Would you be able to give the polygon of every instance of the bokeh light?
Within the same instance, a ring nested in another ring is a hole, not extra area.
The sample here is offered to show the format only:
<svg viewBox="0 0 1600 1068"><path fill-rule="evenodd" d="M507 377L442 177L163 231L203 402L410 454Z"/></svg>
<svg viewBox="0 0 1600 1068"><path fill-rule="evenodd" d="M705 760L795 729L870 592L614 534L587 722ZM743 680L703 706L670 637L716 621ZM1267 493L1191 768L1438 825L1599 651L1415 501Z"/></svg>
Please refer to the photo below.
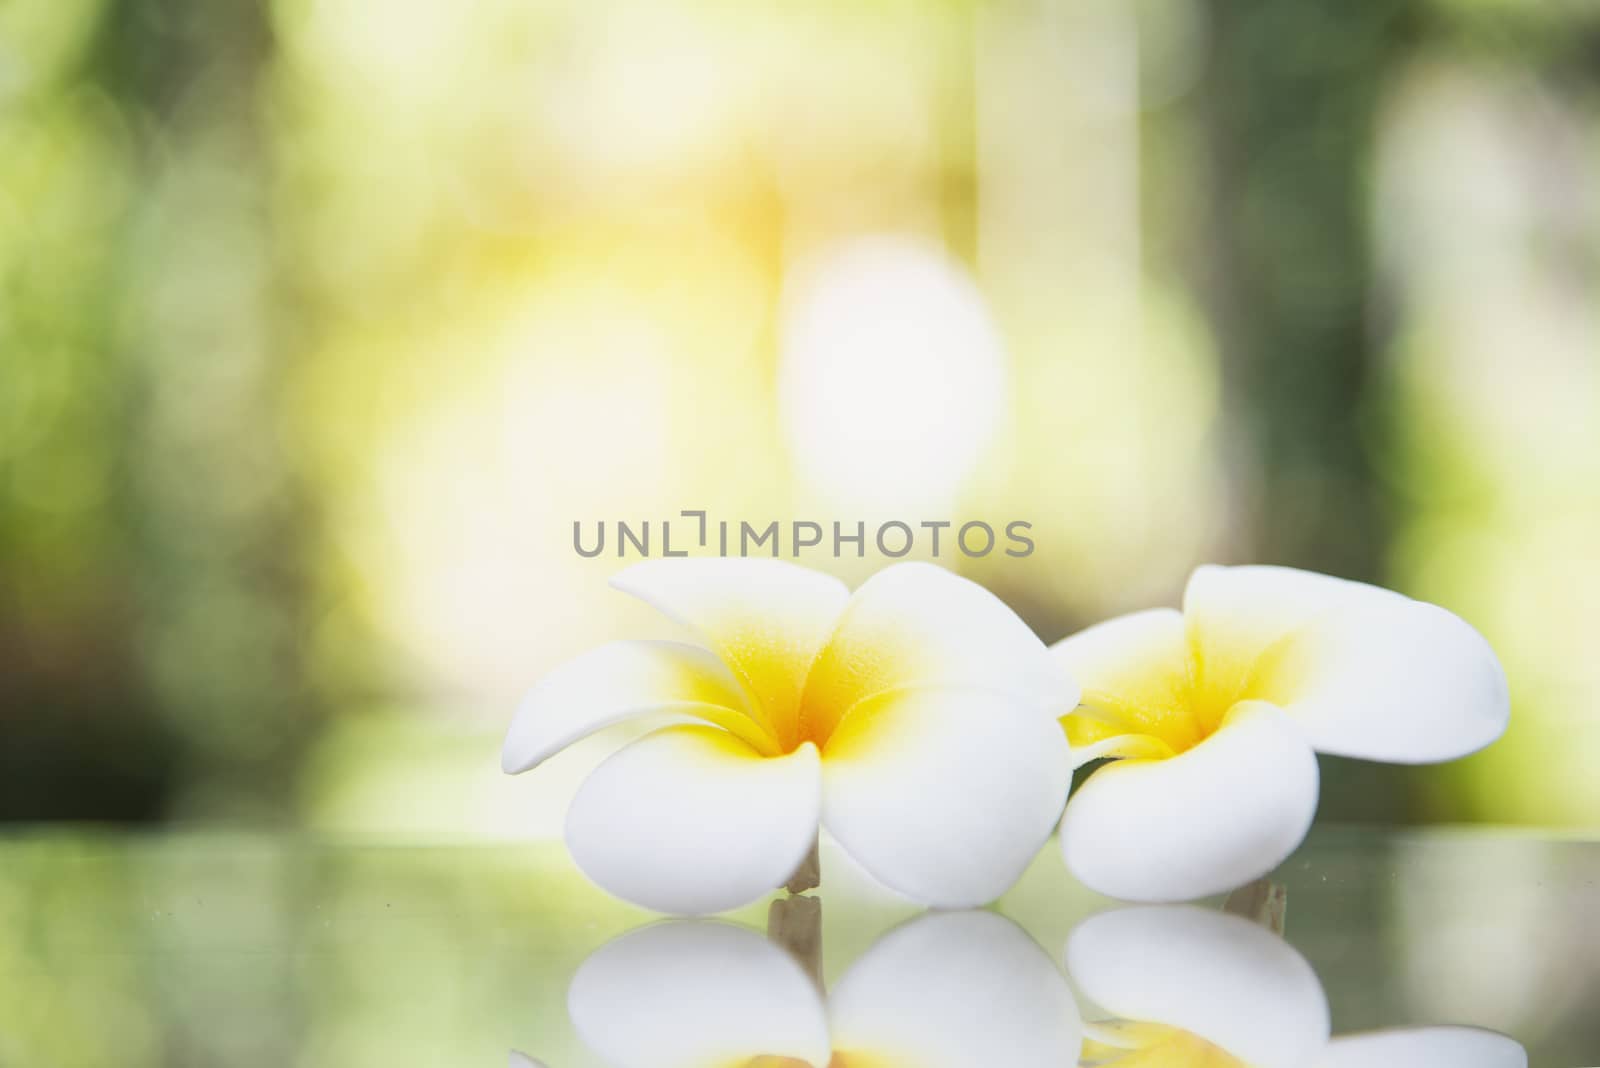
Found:
<svg viewBox="0 0 1600 1068"><path fill-rule="evenodd" d="M1007 365L998 332L974 283L943 251L900 239L864 238L799 269L785 297L778 372L781 411L793 461L802 479L847 514L946 515L1008 408Z"/></svg>

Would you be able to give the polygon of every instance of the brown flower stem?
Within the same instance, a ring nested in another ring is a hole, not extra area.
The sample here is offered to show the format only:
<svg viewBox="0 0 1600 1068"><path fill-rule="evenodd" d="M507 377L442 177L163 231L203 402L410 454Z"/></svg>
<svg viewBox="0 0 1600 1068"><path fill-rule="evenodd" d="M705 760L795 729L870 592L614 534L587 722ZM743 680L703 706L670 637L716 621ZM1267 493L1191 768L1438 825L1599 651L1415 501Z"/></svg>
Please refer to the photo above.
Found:
<svg viewBox="0 0 1600 1068"><path fill-rule="evenodd" d="M823 989L822 966L821 903L819 898L804 896L804 892L819 887L821 878L819 844L815 838L810 850L784 886L789 895L777 898L769 906L767 929L769 939L789 953L802 967L819 990Z"/></svg>
<svg viewBox="0 0 1600 1068"><path fill-rule="evenodd" d="M809 852L783 887L791 894L800 894L820 886L821 873L820 868L819 843L815 839Z"/></svg>
<svg viewBox="0 0 1600 1068"><path fill-rule="evenodd" d="M789 953L800 965L820 991L823 990L821 913L822 904L820 899L807 896L788 896L774 899L769 906L767 929L769 939Z"/></svg>
<svg viewBox="0 0 1600 1068"><path fill-rule="evenodd" d="M1285 931L1287 907L1287 887L1262 878L1237 889L1228 895L1223 905L1223 911L1260 924L1281 936Z"/></svg>

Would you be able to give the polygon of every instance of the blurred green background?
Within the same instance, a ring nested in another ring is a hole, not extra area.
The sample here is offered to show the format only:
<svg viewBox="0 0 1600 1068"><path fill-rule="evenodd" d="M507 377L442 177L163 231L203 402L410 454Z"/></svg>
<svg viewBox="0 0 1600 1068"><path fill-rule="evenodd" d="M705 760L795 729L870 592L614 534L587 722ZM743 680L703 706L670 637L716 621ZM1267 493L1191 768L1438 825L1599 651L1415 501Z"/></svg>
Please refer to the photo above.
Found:
<svg viewBox="0 0 1600 1068"><path fill-rule="evenodd" d="M550 665L610 636L659 634L660 621L604 587L619 560L574 553L571 524L666 519L689 507L729 519L1032 521L1034 555L950 560L1016 606L1047 641L1118 611L1173 601L1200 561L1287 563L1385 583L1452 608L1486 632L1509 668L1515 705L1510 734L1486 753L1443 769L1394 769L1327 761L1323 818L1600 825L1600 175L1600 6L1508 0L1183 0L822 4L115 0L3 0L0 30L0 819L202 822L420 834L541 835L558 827L562 798L599 751L580 747L526 782L499 777L495 750L518 693ZM865 316L874 345L839 356L838 315ZM857 582L883 557L828 562Z"/></svg>
<svg viewBox="0 0 1600 1068"><path fill-rule="evenodd" d="M992 587L1050 641L1109 614L1175 600L1194 563L1274 561L1382 582L1451 607L1485 631L1507 664L1515 704L1510 734L1483 754L1442 768L1402 769L1324 759L1323 820L1600 827L1600 81L1600 6L1575 0L1017 0L790 5L719 0L0 0L0 822L0 1066L500 1064L511 1045L567 1066L583 1062L561 1007L572 967L612 933L648 918L589 889L558 846L460 848L463 840L554 837L569 793L608 745L581 745L520 780L498 774L498 744L518 696L543 670L603 639L662 634L663 620L604 586L622 561L574 553L571 525L667 520L690 508L727 520L1032 522L1033 556L942 559ZM1508 835L1363 835L1323 825L1277 877L1291 888L1290 935L1322 972L1338 1029L1471 1022L1515 1032L1540 1063L1595 1064L1594 848ZM1090 902L1049 848L1003 903L1052 953ZM903 914L830 862L827 957L832 974ZM33 823L66 820L190 830L128 836ZM886 560L806 558L856 583Z"/></svg>

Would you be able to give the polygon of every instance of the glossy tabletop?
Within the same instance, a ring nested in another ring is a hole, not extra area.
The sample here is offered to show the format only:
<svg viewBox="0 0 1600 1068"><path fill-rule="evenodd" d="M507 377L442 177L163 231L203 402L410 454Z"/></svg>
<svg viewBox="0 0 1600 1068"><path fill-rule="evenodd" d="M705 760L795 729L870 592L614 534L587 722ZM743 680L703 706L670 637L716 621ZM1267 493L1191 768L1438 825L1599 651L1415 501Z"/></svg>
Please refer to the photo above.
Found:
<svg viewBox="0 0 1600 1068"><path fill-rule="evenodd" d="M659 1012L696 1015L695 1004L633 1004L610 988L603 1021L574 1024L568 1002L574 976L595 951L661 918L613 900L588 884L558 844L456 843L215 833L126 834L13 828L0 841L0 1065L51 1067L504 1065L514 1049L555 1068L611 1064L591 1040L597 1027L625 1032ZM1265 908L1235 899L1229 908L1302 960L1325 996L1333 1034L1455 1025L1500 1031L1525 1049L1532 1065L1591 1066L1600 1058L1600 843L1515 832L1441 830L1397 833L1360 828L1320 828L1261 890ZM917 922L923 911L874 886L825 843L819 902L773 917L770 899L718 919L745 929L734 942L767 941L769 923L785 957L814 972L823 1005L857 964L890 956L887 938ZM1069 878L1053 842L994 910L1048 962L1045 984L1064 983L1084 1022L1110 1017L1067 966L1069 940L1088 918L1126 907L1089 893ZM627 990L628 967L666 968L643 978L692 1000L695 968L728 978L702 924L652 962L647 941L610 956L606 981ZM945 953L963 970L983 922L924 927L924 970L900 982L913 1005L921 982L937 983ZM1227 960L1183 959L1162 974L1200 990L1232 966ZM1180 937L1161 950L1205 957ZM1221 914L1225 902L1209 900L1197 905ZM1136 982L1140 948L1129 948Z"/></svg>

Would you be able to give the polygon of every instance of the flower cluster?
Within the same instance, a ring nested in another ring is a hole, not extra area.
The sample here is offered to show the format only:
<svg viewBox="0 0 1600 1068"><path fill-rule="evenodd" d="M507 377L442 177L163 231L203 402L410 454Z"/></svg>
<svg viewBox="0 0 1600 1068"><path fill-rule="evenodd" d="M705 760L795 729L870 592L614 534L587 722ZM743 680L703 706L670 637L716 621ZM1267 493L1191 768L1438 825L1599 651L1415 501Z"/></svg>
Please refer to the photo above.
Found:
<svg viewBox="0 0 1600 1068"><path fill-rule="evenodd" d="M853 593L832 577L778 560L654 559L624 570L613 582L691 629L699 642L625 641L605 645L554 670L523 701L506 739L501 760L507 773L525 772L584 736L647 715L670 721L621 748L585 781L568 812L566 841L577 864L602 888L659 912L703 915L746 904L785 883L814 847L820 826L881 883L925 904L952 908L986 904L1012 884L1057 824L1067 865L1089 888L1130 901L1186 900L1229 889L1271 871L1297 847L1312 821L1318 796L1317 752L1403 763L1439 762L1482 748L1505 730L1509 704L1503 672L1489 645L1468 624L1444 610L1377 587L1276 567L1201 567L1189 581L1182 610L1154 609L1111 620L1047 647L1010 609L982 587L927 563L886 567ZM1098 764L1067 802L1074 769Z"/></svg>

